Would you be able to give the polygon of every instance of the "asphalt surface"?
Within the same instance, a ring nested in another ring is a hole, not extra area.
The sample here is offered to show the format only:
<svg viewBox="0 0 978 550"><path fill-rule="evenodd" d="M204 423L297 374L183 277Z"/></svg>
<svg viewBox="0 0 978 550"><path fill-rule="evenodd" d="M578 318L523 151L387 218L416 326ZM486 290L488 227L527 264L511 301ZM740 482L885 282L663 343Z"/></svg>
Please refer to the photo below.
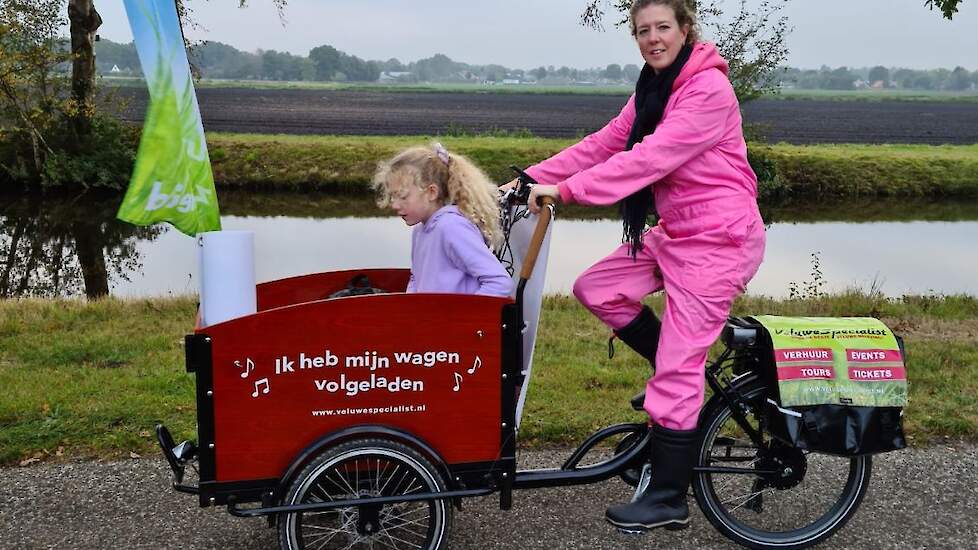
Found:
<svg viewBox="0 0 978 550"><path fill-rule="evenodd" d="M85 549L126 548L167 549L268 549L277 547L276 530L267 528L264 520L231 518L222 508L199 509L193 496L172 492L168 468L161 459L141 459L108 463L82 462L3 468L4 489L0 495L0 547L13 549L56 548ZM875 458L871 489L855 517L821 547L855 549L978 549L978 445L942 445L882 455ZM628 498L627 486L616 480L589 486L516 492L512 511L503 512L494 497L466 500L462 513L456 513L450 544L451 548L592 549L712 549L737 548L725 540L694 508L691 529L675 532L661 531L638 537L620 535L602 520L605 506ZM554 466L567 456L567 451L535 451L521 456L521 468Z"/></svg>

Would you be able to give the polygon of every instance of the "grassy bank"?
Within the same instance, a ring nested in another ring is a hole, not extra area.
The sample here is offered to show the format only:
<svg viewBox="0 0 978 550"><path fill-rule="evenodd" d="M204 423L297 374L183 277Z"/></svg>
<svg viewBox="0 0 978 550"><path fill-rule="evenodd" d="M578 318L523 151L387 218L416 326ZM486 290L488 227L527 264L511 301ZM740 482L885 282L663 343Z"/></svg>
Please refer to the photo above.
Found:
<svg viewBox="0 0 978 550"><path fill-rule="evenodd" d="M760 183L761 195L769 197L882 196L978 196L978 145L962 146L831 144L804 146L783 144L755 145L751 147L751 152L770 162L774 168L774 177Z"/></svg>
<svg viewBox="0 0 978 550"><path fill-rule="evenodd" d="M191 330L196 300L189 298L128 301L109 299L96 302L23 300L0 301L0 464L53 457L114 457L155 452L151 429L159 421L169 425L177 437L194 438L194 377L184 372L182 336ZM912 403L906 413L906 428L914 443L920 445L950 437L978 441L978 314L978 298L919 296L893 300L855 293L806 301L744 297L734 309L742 314L764 312L791 315L878 315L907 340ZM533 380L524 420L523 440L540 445L576 442L596 428L617 421L640 420L641 416L627 410L626 401L642 384L648 369L637 356L621 347L615 359L606 358L607 331L571 298L558 296L546 298Z"/></svg>
<svg viewBox="0 0 978 550"><path fill-rule="evenodd" d="M761 177L760 191L763 198L817 198L869 196L978 196L978 146L876 145L818 145L806 146L757 144L750 146L755 168ZM427 137L327 136L298 136L214 133L207 136L216 180L221 187L263 190L316 190L364 193L377 162L408 146L432 141ZM513 177L508 165L526 166L539 161L572 144L576 140L515 137L446 137L438 137L448 148L469 156L496 181L507 181Z"/></svg>

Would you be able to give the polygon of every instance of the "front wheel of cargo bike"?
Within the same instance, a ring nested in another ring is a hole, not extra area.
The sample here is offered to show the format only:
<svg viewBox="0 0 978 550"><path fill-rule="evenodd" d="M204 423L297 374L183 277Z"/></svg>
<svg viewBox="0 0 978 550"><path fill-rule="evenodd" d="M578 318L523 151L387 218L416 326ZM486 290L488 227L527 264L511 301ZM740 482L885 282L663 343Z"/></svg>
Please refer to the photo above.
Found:
<svg viewBox="0 0 978 550"><path fill-rule="evenodd" d="M380 548L400 550L434 550L446 548L453 520L450 502L443 500L427 500L381 505L367 505L313 512L283 514L279 519L279 539L282 550L362 550ZM442 475L428 460L415 450L401 443L380 439L361 439L348 442L326 450L303 469L289 486L284 501L286 505L314 503L360 498L400 496L415 493L444 491L446 486Z"/></svg>
<svg viewBox="0 0 978 550"><path fill-rule="evenodd" d="M736 422L728 405L718 397L712 398L705 408L700 420L704 432L698 465L703 466L726 467L776 472L772 474L701 473L694 474L693 487L697 501L705 516L718 531L740 545L756 549L791 550L805 548L821 543L843 526L855 513L868 489L871 473L870 456L840 457L808 452L786 445L771 437L764 423L763 408L769 393L768 386L758 379L751 377L733 385L733 389L745 397L747 423L762 434L763 445L756 445Z"/></svg>

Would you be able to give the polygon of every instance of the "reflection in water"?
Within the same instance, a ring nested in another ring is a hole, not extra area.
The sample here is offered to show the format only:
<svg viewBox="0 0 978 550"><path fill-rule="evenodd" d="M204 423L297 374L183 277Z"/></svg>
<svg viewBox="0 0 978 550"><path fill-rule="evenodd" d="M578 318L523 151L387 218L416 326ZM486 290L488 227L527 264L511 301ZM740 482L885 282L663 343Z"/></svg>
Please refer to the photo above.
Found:
<svg viewBox="0 0 978 550"><path fill-rule="evenodd" d="M109 294L109 280L124 280L132 274L138 274L141 265L136 242L149 243L163 232L163 227L139 228L114 219L121 196L88 196L47 198L37 195L13 197L7 196L0 197L0 298L19 296L50 297L82 295L93 298Z"/></svg>
<svg viewBox="0 0 978 550"><path fill-rule="evenodd" d="M932 293L966 293L978 296L978 257L973 253L978 236L978 222L890 222L858 224L834 223L773 224L769 227L766 259L747 292L778 297L787 296L790 282L804 283L810 279L811 253L818 251L827 291L840 291L853 286L867 290L874 284L889 296ZM322 219L225 217L222 221L226 229L255 230L256 278L261 281L322 271L376 267L407 267L410 262L410 232L399 218L344 218ZM144 260L144 274L129 281L113 280L113 294L134 296L196 293L196 261L194 240L170 229L155 242L138 246ZM554 230L547 277L547 292L568 294L576 276L613 249L621 234L620 223L613 220L594 221L558 220Z"/></svg>
<svg viewBox="0 0 978 550"><path fill-rule="evenodd" d="M978 211L973 200L966 203L884 202L877 200L802 207L784 205L761 208L769 225L767 257L747 292L778 297L787 295L792 281L803 287L811 278L811 253L818 252L827 291L838 291L854 286L865 290L874 285L891 297L907 293L965 293L978 295L978 256L974 252L978 236ZM114 219L120 196L94 197L90 194L76 198L0 197L0 297L90 295L148 296L197 293L197 248L194 240L164 225L141 229ZM410 231L397 217L381 217L368 197L223 192L222 211L224 228L255 230L256 277L260 281L323 271L375 267L407 267L410 262ZM576 276L615 247L622 232L616 219L579 219L566 209L558 217L553 238L546 291L568 293ZM579 214L596 215L600 209L579 210ZM929 220L907 222L900 219Z"/></svg>

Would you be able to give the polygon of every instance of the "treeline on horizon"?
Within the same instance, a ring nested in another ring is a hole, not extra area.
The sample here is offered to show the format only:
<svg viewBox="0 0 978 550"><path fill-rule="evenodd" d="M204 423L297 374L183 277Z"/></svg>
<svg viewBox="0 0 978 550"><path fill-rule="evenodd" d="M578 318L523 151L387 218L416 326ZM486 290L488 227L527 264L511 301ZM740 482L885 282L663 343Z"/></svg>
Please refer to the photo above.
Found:
<svg viewBox="0 0 978 550"><path fill-rule="evenodd" d="M531 81L551 84L600 83L632 84L640 74L640 66L632 64L581 69L566 67L542 66L528 70L506 67L498 64L476 65L455 61L443 54L406 63L394 58L384 61L364 60L326 45L313 48L307 57L271 50L245 52L219 42L208 42L193 48L190 60L202 77L216 79L288 81L377 82L385 72L385 79L396 82L501 82L505 80ZM781 87L799 89L848 90L864 88L965 91L978 89L978 71L969 71L963 67L930 69L925 70L880 66L859 68L822 66L818 69L802 69L786 67L774 75ZM103 39L96 43L96 64L100 74L109 75L116 66L122 75L142 75L134 43L122 44Z"/></svg>

